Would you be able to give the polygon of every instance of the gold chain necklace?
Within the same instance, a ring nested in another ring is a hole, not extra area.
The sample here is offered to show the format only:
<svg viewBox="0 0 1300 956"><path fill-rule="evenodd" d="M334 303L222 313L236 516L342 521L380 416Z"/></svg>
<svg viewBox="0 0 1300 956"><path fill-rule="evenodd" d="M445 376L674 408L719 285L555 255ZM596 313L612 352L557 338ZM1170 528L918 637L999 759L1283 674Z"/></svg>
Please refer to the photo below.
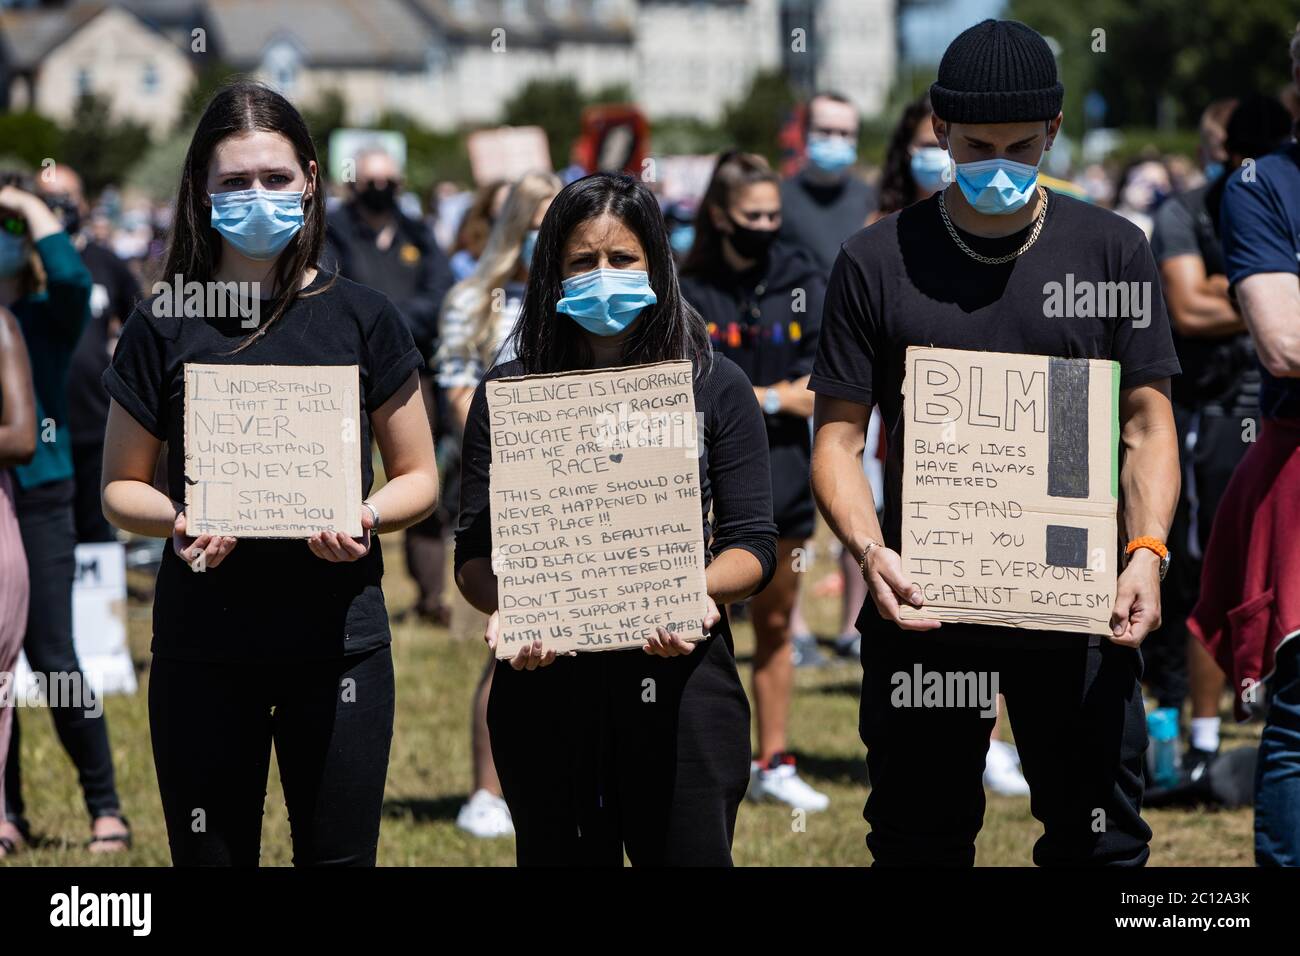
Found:
<svg viewBox="0 0 1300 956"><path fill-rule="evenodd" d="M1032 233L1023 245L1012 253L998 257L988 257L975 252L960 238L947 213L943 190L939 194L939 202L942 219L952 239L962 251L975 260L984 264L995 265L1004 264L1013 260L1025 252L1034 244L1042 229L1047 211L1048 201L1048 192L1040 184L1038 191L1042 200L1042 207L1035 223Z"/></svg>

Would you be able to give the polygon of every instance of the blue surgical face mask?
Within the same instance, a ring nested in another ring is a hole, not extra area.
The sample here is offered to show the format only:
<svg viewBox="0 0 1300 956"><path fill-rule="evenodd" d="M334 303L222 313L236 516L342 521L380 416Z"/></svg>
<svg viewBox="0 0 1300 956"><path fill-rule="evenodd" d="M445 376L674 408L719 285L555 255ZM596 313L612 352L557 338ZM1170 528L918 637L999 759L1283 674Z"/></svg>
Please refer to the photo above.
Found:
<svg viewBox="0 0 1300 956"><path fill-rule="evenodd" d="M686 255L693 246L695 238L695 228L693 224L682 224L674 227L670 233L670 245L674 252L680 255Z"/></svg>
<svg viewBox="0 0 1300 956"><path fill-rule="evenodd" d="M857 158L856 143L846 138L837 136L826 137L819 136L808 139L807 151L808 160L818 169L827 174L838 174L854 164Z"/></svg>
<svg viewBox="0 0 1300 956"><path fill-rule="evenodd" d="M910 167L913 179L919 190L933 193L944 187L946 183L952 181L951 171L951 160L947 152L939 147L921 147L911 156Z"/></svg>
<svg viewBox="0 0 1300 956"><path fill-rule="evenodd" d="M540 230L532 229L525 233L520 248L520 260L526 268L530 268L535 249L538 236Z"/></svg>
<svg viewBox="0 0 1300 956"><path fill-rule="evenodd" d="M303 225L302 191L249 189L230 192L211 194L212 210L211 224L239 253L251 259L268 260L278 255Z"/></svg>
<svg viewBox="0 0 1300 956"><path fill-rule="evenodd" d="M967 201L977 212L988 215L1005 215L1019 210L1032 198L1036 190L1038 167L998 157L992 159L966 163L956 163L955 179Z"/></svg>
<svg viewBox="0 0 1300 956"><path fill-rule="evenodd" d="M0 232L0 278L9 278L19 273L25 266L29 258L29 252L27 242L24 237L12 235L6 232Z"/></svg>
<svg viewBox="0 0 1300 956"><path fill-rule="evenodd" d="M1215 161L1206 165L1204 169L1204 174L1208 182L1213 182L1219 179L1225 169L1225 164L1221 162Z"/></svg>
<svg viewBox="0 0 1300 956"><path fill-rule="evenodd" d="M648 273L642 270L597 269L562 280L563 295L556 306L557 311L569 315L583 328L595 334L606 336L618 334L632 324L644 308L657 303L657 296L648 283Z"/></svg>

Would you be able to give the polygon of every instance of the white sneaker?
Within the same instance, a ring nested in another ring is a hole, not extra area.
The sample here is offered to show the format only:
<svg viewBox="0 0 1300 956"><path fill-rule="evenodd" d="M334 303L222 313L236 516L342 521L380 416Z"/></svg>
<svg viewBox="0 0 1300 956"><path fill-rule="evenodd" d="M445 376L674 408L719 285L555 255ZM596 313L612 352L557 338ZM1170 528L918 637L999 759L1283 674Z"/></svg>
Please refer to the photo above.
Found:
<svg viewBox="0 0 1300 956"><path fill-rule="evenodd" d="M1029 785L1020 771L1018 755L1014 747L1000 740L992 740L988 750L983 778L984 787L999 795L1018 796L1028 795L1030 791Z"/></svg>
<svg viewBox="0 0 1300 956"><path fill-rule="evenodd" d="M782 755L776 759L776 766L767 769L759 762L751 762L751 776L747 797L755 802L776 801L807 812L821 812L829 806L829 798L824 794L815 790L797 775L794 758L788 755Z"/></svg>
<svg viewBox="0 0 1300 956"><path fill-rule="evenodd" d="M508 806L504 800L485 789L480 789L474 793L458 813L457 826L478 838L489 838L514 835L514 830Z"/></svg>

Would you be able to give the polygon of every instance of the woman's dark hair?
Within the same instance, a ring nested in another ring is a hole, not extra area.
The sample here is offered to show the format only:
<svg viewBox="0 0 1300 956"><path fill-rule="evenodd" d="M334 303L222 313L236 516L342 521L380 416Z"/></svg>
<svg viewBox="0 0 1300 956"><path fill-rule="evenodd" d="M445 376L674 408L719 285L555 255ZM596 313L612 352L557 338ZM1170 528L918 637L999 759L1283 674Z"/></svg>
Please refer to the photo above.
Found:
<svg viewBox="0 0 1300 956"><path fill-rule="evenodd" d="M882 171L879 193L879 215L884 216L897 211L915 202L917 198L917 186L911 171L911 156L910 145L917 129L933 113L928 92L908 104L893 132L888 146Z"/></svg>
<svg viewBox="0 0 1300 956"><path fill-rule="evenodd" d="M221 236L212 226L207 187L208 168L216 147L229 136L259 131L279 133L290 140L312 196L303 202L304 218L301 228L277 258L274 280L275 299L268 319L234 351L240 351L265 332L299 297L302 277L308 269L317 265L325 240L325 206L319 167L313 179L310 164L318 161L314 144L301 114L285 97L259 83L239 79L216 92L201 116L184 161L163 277L167 281L179 273L188 281L209 282L219 266L222 247ZM309 294L323 292L328 285Z"/></svg>
<svg viewBox="0 0 1300 956"><path fill-rule="evenodd" d="M635 178L623 174L597 173L572 182L557 194L542 222L532 258L524 301L510 340L526 374L562 372L590 368L592 356L576 324L556 312L556 303L563 297L564 247L575 228L608 212L636 235L645 254L646 270L658 303L643 309L626 344L622 359L629 365L674 360L691 360L698 378L706 375L711 363L711 348L704 320L680 295L666 228L655 196Z"/></svg>
<svg viewBox="0 0 1300 956"><path fill-rule="evenodd" d="M719 209L727 214L737 190L759 183L779 184L779 178L761 156L736 150L728 150L720 155L707 188L696 212L694 241L681 266L681 274L686 275L714 274L726 268L722 257L722 233L715 227L710 210Z"/></svg>

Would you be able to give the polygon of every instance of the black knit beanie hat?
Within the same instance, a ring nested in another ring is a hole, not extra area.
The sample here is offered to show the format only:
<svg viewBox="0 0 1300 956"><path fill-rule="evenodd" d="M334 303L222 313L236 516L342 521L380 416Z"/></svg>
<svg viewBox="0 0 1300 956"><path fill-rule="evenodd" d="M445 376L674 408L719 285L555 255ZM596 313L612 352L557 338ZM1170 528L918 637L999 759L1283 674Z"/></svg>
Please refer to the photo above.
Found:
<svg viewBox="0 0 1300 956"><path fill-rule="evenodd" d="M1030 27L1017 21L987 19L956 36L945 52L939 67L937 80L929 90L934 114L945 121L963 123L1005 123L1050 120L1060 112L1065 89L1058 79L1054 56L1044 38Z"/></svg>

